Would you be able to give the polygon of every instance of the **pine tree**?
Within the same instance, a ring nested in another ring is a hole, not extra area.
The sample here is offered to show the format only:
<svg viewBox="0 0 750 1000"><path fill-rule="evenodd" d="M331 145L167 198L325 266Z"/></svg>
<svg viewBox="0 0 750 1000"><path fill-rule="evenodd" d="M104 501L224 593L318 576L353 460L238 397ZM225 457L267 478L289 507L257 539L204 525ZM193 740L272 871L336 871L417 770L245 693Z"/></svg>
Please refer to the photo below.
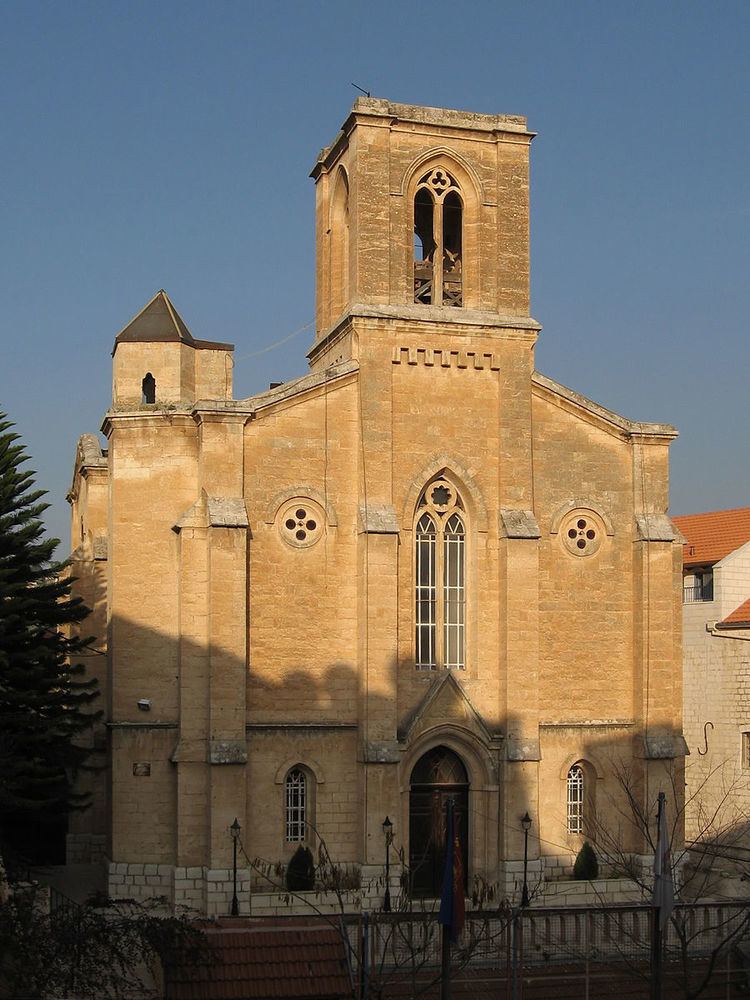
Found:
<svg viewBox="0 0 750 1000"><path fill-rule="evenodd" d="M53 561L58 539L44 539L40 517L50 504L41 501L45 491L34 488L34 472L20 469L29 458L5 414L0 412L0 838L9 827L22 828L24 820L53 822L73 809L84 807L87 799L74 791L76 771L85 767L91 751L80 738L102 714L93 710L92 703L98 696L97 681L85 679L83 666L73 661L91 640L78 635L77 627L90 613L79 598L70 596L72 580L64 574L66 564Z"/></svg>

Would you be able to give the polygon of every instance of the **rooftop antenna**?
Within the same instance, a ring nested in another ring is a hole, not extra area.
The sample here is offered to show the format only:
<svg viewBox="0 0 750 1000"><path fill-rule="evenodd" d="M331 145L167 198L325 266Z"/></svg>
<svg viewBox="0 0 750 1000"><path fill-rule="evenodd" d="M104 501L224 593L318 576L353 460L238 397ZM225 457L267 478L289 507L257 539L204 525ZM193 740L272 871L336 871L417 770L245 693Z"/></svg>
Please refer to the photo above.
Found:
<svg viewBox="0 0 750 1000"><path fill-rule="evenodd" d="M352 82L351 85L356 89L369 98L371 97L371 93L369 91L365 90L359 86L357 84Z"/></svg>

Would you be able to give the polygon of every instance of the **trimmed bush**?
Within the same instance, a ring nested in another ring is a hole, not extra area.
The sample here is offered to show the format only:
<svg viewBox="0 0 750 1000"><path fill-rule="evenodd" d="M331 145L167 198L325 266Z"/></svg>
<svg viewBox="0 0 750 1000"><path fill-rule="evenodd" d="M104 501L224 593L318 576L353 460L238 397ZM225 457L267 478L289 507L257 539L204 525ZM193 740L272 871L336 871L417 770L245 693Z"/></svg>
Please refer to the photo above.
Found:
<svg viewBox="0 0 750 1000"><path fill-rule="evenodd" d="M300 845L288 864L286 872L286 887L291 891L299 892L313 890L315 880L315 867L312 854L308 847Z"/></svg>
<svg viewBox="0 0 750 1000"><path fill-rule="evenodd" d="M598 878L599 872L598 862L594 850L587 840L583 845L576 858L574 866L573 875L574 879L579 880L594 880Z"/></svg>

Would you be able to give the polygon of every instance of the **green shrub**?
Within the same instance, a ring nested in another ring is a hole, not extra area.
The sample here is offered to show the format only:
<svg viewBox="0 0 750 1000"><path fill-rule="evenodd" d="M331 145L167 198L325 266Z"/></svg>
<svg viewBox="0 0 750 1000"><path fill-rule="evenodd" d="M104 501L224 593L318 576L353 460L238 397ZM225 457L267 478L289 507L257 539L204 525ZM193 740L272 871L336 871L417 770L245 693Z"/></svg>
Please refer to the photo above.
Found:
<svg viewBox="0 0 750 1000"><path fill-rule="evenodd" d="M291 891L297 892L313 890L315 880L315 868L312 854L308 847L300 845L288 864L286 872L286 887Z"/></svg>
<svg viewBox="0 0 750 1000"><path fill-rule="evenodd" d="M598 878L599 872L598 862L594 850L587 840L581 848L575 860L573 874L575 880L593 880Z"/></svg>

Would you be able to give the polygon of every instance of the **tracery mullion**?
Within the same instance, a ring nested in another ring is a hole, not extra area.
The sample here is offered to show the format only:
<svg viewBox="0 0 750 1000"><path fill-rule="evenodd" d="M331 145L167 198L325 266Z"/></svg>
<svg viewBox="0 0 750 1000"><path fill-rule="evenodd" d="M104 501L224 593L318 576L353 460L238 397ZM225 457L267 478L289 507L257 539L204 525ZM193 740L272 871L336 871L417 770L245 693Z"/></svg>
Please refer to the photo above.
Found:
<svg viewBox="0 0 750 1000"><path fill-rule="evenodd" d="M437 603L436 626L436 664L441 667L445 664L444 626L445 618L444 583L445 564L444 559L444 538L443 525L439 517L436 517L437 528L436 541L436 589ZM442 290L442 279L440 286Z"/></svg>
<svg viewBox="0 0 750 1000"><path fill-rule="evenodd" d="M443 299L443 207L441 198L434 197L433 224L433 235L435 246L433 265L433 304L442 305Z"/></svg>

